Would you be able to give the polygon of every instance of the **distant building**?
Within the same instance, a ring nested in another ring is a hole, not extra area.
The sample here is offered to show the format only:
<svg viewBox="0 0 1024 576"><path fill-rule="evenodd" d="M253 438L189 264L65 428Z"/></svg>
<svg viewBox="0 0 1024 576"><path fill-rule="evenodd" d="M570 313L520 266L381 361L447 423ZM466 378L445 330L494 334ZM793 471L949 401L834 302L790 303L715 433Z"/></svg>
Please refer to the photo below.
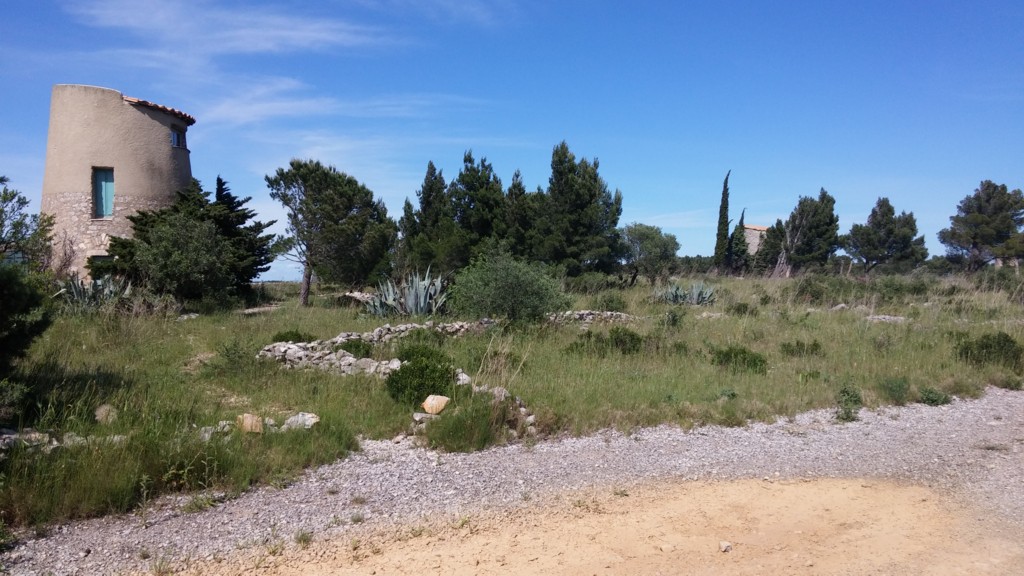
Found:
<svg viewBox="0 0 1024 576"><path fill-rule="evenodd" d="M75 252L72 269L84 274L87 257L106 255L110 236L129 237L132 232L128 216L140 211L163 208L173 203L176 192L188 186L192 179L189 150L186 141L187 128L195 123L195 118L181 111L136 98L128 97L115 90L85 85L55 85L52 92L45 171L43 183L41 211L55 216L55 237L59 240L66 233Z"/></svg>
<svg viewBox="0 0 1024 576"><path fill-rule="evenodd" d="M748 253L752 255L756 254L759 249L768 229L766 226L750 225L744 224L744 234L747 245Z"/></svg>

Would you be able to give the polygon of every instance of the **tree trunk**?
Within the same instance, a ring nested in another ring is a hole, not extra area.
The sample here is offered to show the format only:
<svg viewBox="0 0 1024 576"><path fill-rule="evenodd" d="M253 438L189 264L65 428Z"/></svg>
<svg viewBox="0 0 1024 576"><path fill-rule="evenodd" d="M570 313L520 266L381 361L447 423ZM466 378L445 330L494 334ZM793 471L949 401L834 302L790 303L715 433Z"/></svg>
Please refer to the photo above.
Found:
<svg viewBox="0 0 1024 576"><path fill-rule="evenodd" d="M302 281L300 287L300 291L299 295L300 305L305 306L309 306L309 296L312 277L312 269L307 260L304 264Z"/></svg>

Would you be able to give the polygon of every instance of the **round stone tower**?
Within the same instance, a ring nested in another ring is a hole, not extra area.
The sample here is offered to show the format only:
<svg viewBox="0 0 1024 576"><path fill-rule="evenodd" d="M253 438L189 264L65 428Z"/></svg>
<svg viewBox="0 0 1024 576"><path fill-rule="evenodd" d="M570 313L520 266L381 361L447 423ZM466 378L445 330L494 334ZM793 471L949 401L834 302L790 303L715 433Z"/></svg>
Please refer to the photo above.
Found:
<svg viewBox="0 0 1024 576"><path fill-rule="evenodd" d="M178 110L127 96L107 88L79 85L55 85L52 93L41 211L55 217L55 241L59 246L65 237L74 250L71 268L84 276L86 258L106 255L110 236L129 237L132 231L128 216L140 211L163 208L173 203L176 192L188 186L192 179L189 152L186 142L187 128L196 122L193 117Z"/></svg>

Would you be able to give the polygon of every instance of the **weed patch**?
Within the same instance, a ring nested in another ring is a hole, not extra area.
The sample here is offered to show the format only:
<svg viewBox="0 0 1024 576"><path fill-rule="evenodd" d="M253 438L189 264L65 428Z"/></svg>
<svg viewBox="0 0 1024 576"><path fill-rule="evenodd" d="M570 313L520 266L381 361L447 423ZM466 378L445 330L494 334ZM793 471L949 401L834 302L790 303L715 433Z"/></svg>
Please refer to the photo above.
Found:
<svg viewBox="0 0 1024 576"><path fill-rule="evenodd" d="M361 339L352 339L344 342L338 347L350 353L357 358L368 358L373 357L374 347L372 344Z"/></svg>
<svg viewBox="0 0 1024 576"><path fill-rule="evenodd" d="M837 402L836 419L843 422L851 422L858 419L858 411L863 405L863 399L860 390L850 385L843 385L837 393Z"/></svg>
<svg viewBox="0 0 1024 576"><path fill-rule="evenodd" d="M807 343L798 339L790 342L784 342L780 344L780 351L784 356L791 357L820 356L822 353L822 345L817 339Z"/></svg>
<svg viewBox="0 0 1024 576"><path fill-rule="evenodd" d="M426 436L429 446L451 452L471 452L481 450L502 439L508 407L505 403L494 403L490 394L476 394L442 413L441 417L430 422L426 429Z"/></svg>
<svg viewBox="0 0 1024 576"><path fill-rule="evenodd" d="M1007 333L1001 331L994 334L986 334L974 339L965 338L956 344L956 353L958 358L971 364L979 366L989 364L1001 365L1020 373L1022 366L1022 358L1024 358L1024 348Z"/></svg>
<svg viewBox="0 0 1024 576"><path fill-rule="evenodd" d="M910 385L907 377L898 377L894 378L885 378L879 382L878 388L884 398L898 406L902 406L906 404L909 398L910 392Z"/></svg>
<svg viewBox="0 0 1024 576"><path fill-rule="evenodd" d="M948 404L951 402L951 396L937 389L927 386L919 388L919 398L921 403L931 406L938 406Z"/></svg>
<svg viewBox="0 0 1024 576"><path fill-rule="evenodd" d="M758 374L766 374L768 370L768 363L766 357L747 348L742 346L729 346L725 348L711 348L711 360L712 364L728 368L734 372L748 372Z"/></svg>
<svg viewBox="0 0 1024 576"><path fill-rule="evenodd" d="M296 329L289 329L291 330L282 331L275 333L272 338L272 342L312 342L317 340L316 336L308 333L302 332Z"/></svg>

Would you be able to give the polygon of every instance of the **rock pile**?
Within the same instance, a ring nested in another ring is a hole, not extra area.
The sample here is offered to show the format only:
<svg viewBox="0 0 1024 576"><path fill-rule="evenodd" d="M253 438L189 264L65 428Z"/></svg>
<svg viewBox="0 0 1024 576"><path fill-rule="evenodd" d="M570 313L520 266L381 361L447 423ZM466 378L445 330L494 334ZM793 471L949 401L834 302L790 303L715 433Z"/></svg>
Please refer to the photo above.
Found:
<svg viewBox="0 0 1024 576"><path fill-rule="evenodd" d="M495 404L503 403L511 399L511 413L507 415L505 423L507 437L513 439L518 438L521 432L528 436L536 436L537 430L535 425L536 417L519 397L513 397L505 387L489 387L485 385L473 385L470 377L459 368L456 372L456 384L460 386L472 386L473 394L488 394L492 396ZM427 425L431 420L438 418L449 404L450 399L444 396L430 395L422 404L423 412L414 412L412 416L412 422L409 433L415 435L424 433Z"/></svg>
<svg viewBox="0 0 1024 576"><path fill-rule="evenodd" d="M308 430L320 421L319 416L312 413L301 412L291 416L279 427L274 419L267 417L261 419L259 416L247 413L238 415L235 422L221 421L215 426L208 426L200 428L199 433L200 439L204 442L208 442L217 434L224 436L229 435L235 428L244 433L262 434L266 432L282 432L290 430Z"/></svg>
<svg viewBox="0 0 1024 576"><path fill-rule="evenodd" d="M622 312L606 311L582 310L578 311L568 311L549 315L548 320L554 323L559 323L580 322L585 324L589 324L596 321L601 322L629 322L637 320L637 317Z"/></svg>
<svg viewBox="0 0 1024 576"><path fill-rule="evenodd" d="M270 358L282 362L289 368L315 368L344 375L359 374L373 374L384 377L401 367L401 362L396 359L378 361L368 358L359 358L340 348L343 343L354 340L360 340L373 344L387 342L406 335L412 331L422 329L431 330L447 336L458 337L472 331L482 330L494 324L493 320L485 319L477 322L434 323L429 321L422 324L410 323L393 326L386 324L370 332L344 332L329 340L308 342L276 342L265 347L258 353L257 358Z"/></svg>

